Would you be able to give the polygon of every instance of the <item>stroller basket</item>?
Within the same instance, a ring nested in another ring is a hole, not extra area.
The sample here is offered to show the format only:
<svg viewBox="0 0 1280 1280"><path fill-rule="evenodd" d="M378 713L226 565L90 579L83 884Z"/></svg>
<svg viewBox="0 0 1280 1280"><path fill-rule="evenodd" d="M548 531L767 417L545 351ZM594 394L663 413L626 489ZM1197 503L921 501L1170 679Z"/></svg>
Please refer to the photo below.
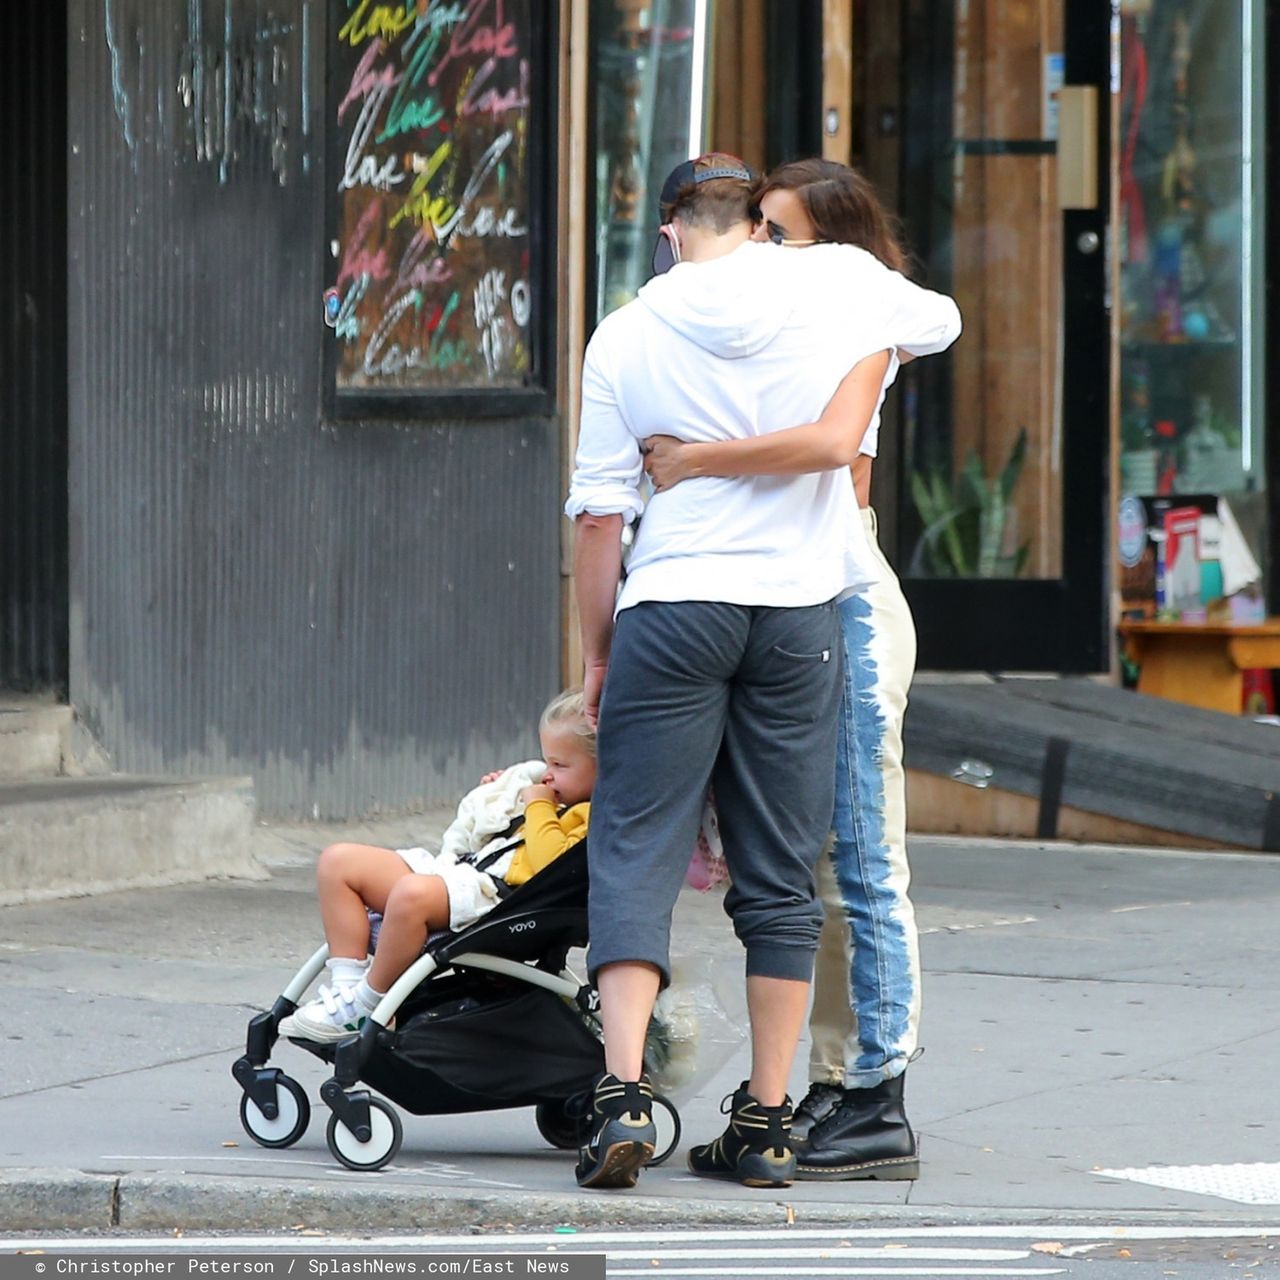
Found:
<svg viewBox="0 0 1280 1280"><path fill-rule="evenodd" d="M603 1069L603 1049L579 1013L553 992L512 982L510 990L481 998L463 995L418 1008L366 1061L360 1078L413 1114L445 1114L557 1102L588 1089Z"/></svg>

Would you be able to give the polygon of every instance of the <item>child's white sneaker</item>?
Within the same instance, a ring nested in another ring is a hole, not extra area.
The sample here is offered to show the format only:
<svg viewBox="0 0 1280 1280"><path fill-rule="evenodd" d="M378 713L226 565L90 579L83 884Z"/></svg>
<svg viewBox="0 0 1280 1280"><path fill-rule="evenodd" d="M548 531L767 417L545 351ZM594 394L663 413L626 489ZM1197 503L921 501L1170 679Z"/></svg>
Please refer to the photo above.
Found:
<svg viewBox="0 0 1280 1280"><path fill-rule="evenodd" d="M308 1040L317 1043L333 1043L349 1037L359 1031L375 1006L366 1004L360 997L359 986L354 985L320 986L317 998L299 1008L279 1023L279 1032L282 1037Z"/></svg>

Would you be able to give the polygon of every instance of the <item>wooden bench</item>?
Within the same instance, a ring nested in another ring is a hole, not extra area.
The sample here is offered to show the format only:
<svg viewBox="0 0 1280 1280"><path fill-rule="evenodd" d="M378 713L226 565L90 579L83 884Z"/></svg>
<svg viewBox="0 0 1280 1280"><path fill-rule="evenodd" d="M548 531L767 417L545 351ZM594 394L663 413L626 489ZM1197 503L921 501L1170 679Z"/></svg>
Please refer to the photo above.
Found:
<svg viewBox="0 0 1280 1280"><path fill-rule="evenodd" d="M1118 629L1125 638L1127 655L1141 667L1137 691L1193 706L1239 715L1243 708L1243 672L1247 669L1280 667L1280 618L1256 624L1203 624L1149 621L1124 621Z"/></svg>

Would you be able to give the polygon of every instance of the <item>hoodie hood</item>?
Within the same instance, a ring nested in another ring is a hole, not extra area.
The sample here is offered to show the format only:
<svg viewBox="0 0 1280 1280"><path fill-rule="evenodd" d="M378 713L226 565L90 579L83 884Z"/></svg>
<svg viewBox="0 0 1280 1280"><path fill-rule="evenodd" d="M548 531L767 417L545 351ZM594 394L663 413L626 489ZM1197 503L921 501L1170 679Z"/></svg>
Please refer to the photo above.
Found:
<svg viewBox="0 0 1280 1280"><path fill-rule="evenodd" d="M787 271L788 261L794 268L793 252L774 245L748 241L727 255L702 263L684 262L644 284L637 299L679 335L720 358L737 359L753 356L771 343L787 323L794 308L796 292L793 273Z"/></svg>

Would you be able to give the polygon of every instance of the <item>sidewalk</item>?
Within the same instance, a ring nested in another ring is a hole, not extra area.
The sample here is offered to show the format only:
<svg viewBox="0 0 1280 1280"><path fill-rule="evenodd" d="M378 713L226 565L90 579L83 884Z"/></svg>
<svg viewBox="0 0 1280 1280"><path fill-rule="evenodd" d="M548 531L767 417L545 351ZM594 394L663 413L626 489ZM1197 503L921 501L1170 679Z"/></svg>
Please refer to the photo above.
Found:
<svg viewBox="0 0 1280 1280"><path fill-rule="evenodd" d="M253 1145L238 1124L239 1091L229 1075L252 1010L268 1004L319 940L311 877L315 851L337 836L379 843L430 840L451 815L440 813L363 827L261 829L257 848L272 872L268 882L226 881L0 909L0 971L11 1001L0 1045L0 1229L454 1229L638 1223L926 1222L1159 1220L1266 1223L1280 1222L1280 1168L1201 1169L1276 1161L1280 1113L1274 1065L1280 1052L1280 859L921 838L912 843L926 980L923 1056L909 1073L908 1112L922 1135L923 1177L914 1183L801 1183L775 1194L690 1177L682 1150L721 1129L720 1100L746 1073L745 1042L732 1027L742 1018L741 955L716 895L684 894L676 916L676 968L723 1012L693 1096L677 1096L685 1129L680 1151L630 1193L581 1193L573 1186L571 1154L548 1149L527 1110L460 1118L404 1116L404 1148L380 1174L353 1174L334 1163L323 1141L328 1112L316 1096L326 1068L293 1046L282 1045L276 1058L313 1096L312 1125L297 1146L277 1152ZM806 1088L803 1061L793 1076L796 1097Z"/></svg>

